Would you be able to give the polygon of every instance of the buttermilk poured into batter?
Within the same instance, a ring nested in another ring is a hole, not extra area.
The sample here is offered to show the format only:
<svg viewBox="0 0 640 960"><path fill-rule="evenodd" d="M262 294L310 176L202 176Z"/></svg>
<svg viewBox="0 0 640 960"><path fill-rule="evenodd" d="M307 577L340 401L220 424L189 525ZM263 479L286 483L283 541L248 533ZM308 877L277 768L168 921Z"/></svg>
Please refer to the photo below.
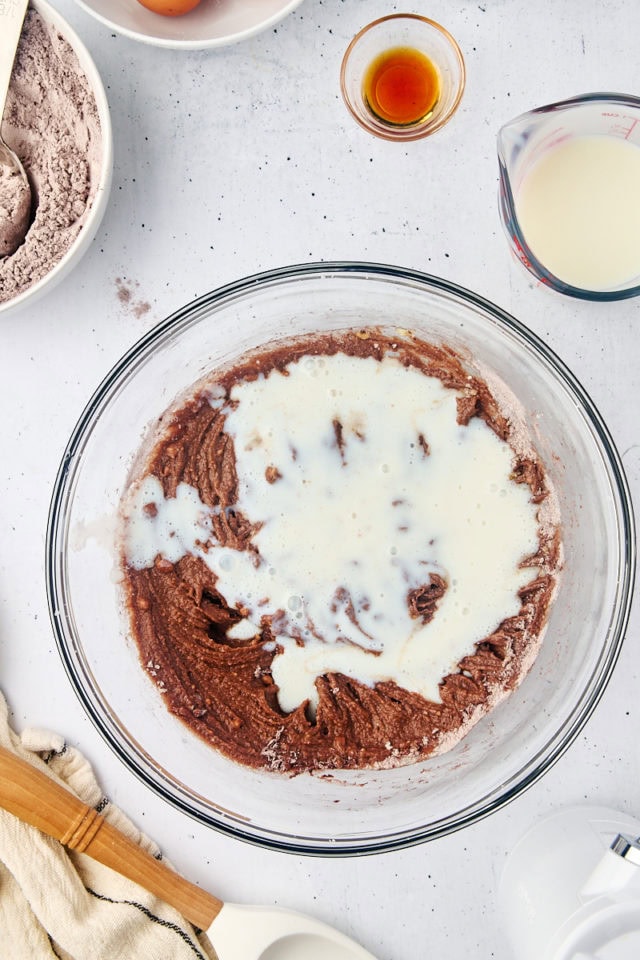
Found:
<svg viewBox="0 0 640 960"><path fill-rule="evenodd" d="M393 340L375 331L298 339L257 353L203 385L167 418L152 454L134 480L124 505L123 559L132 624L146 669L158 684L170 709L219 749L243 763L291 771L401 764L453 745L472 724L518 683L537 652L554 587L560 552L556 519L541 465L483 382L467 373L455 352L405 337Z"/></svg>

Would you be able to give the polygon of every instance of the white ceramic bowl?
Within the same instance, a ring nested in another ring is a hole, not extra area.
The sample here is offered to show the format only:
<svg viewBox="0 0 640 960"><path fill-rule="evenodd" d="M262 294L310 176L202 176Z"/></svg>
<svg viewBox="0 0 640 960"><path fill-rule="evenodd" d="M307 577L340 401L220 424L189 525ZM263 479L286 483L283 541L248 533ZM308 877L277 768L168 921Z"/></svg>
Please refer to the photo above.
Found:
<svg viewBox="0 0 640 960"><path fill-rule="evenodd" d="M102 134L102 160L98 180L83 227L65 254L54 265L46 275L16 296L0 304L0 315L4 316L10 312L31 304L39 297L50 290L77 265L89 247L94 238L106 209L111 186L113 162L112 132L109 107L104 87L96 66L86 47L68 23L46 0L31 0L31 7L39 13L43 20L54 27L72 47L87 78L96 102Z"/></svg>
<svg viewBox="0 0 640 960"><path fill-rule="evenodd" d="M616 661L629 614L635 565L634 524L630 497L621 462L605 426L587 394L557 356L517 320L470 291L414 271L374 264L329 263L286 268L244 279L194 301L153 329L113 367L84 410L65 451L53 495L47 541L47 581L52 621L63 660L77 694L102 735L128 767L161 796L195 818L233 836L289 852L334 855L378 852L437 837L470 824L509 802L547 771L574 739L599 700ZM566 563L540 655L522 685L449 752L403 768L289 777L242 767L213 750L167 711L159 692L140 665L114 569L117 559L114 521L133 464L150 425L199 378L253 348L297 333L403 325L430 342L450 344L480 369L490 369L519 397L560 502Z"/></svg>
<svg viewBox="0 0 640 960"><path fill-rule="evenodd" d="M303 0L219 0L202 0L198 7L187 14L175 17L164 16L148 10L135 0L76 0L81 7L110 28L135 40L159 46L183 49L211 48L235 43L271 28L297 7Z"/></svg>

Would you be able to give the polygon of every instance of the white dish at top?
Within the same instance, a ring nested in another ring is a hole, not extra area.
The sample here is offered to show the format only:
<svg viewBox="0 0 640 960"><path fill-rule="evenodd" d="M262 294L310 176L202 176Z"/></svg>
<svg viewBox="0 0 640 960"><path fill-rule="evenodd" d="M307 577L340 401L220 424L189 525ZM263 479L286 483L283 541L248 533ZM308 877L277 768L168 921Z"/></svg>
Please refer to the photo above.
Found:
<svg viewBox="0 0 640 960"><path fill-rule="evenodd" d="M273 27L300 4L303 0L203 0L193 11L181 16L164 16L148 10L136 0L76 0L80 6L107 26L133 39L155 45L183 49L211 48L235 43Z"/></svg>

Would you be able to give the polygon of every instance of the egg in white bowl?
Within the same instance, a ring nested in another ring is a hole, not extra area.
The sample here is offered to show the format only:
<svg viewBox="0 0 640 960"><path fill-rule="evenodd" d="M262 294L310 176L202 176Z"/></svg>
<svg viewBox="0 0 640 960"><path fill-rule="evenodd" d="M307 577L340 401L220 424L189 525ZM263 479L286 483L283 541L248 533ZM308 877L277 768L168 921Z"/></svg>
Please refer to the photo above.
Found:
<svg viewBox="0 0 640 960"><path fill-rule="evenodd" d="M303 0L199 0L194 6L194 0L144 0L144 4L138 0L76 0L82 8L112 29L132 39L159 46L183 49L211 48L233 44L273 27L298 6Z"/></svg>

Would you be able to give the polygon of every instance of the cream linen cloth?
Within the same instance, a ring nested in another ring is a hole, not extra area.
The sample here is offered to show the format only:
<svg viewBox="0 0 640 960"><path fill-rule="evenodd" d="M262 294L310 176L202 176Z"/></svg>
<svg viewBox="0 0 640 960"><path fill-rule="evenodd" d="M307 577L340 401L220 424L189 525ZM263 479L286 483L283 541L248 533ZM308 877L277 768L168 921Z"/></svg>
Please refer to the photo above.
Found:
<svg viewBox="0 0 640 960"><path fill-rule="evenodd" d="M176 912L133 883L84 855L70 850L0 808L0 960L174 960L210 960L216 956L208 940L197 932ZM9 725L7 705L0 692L0 743L29 761L70 790L159 860L162 854L151 840L139 832L120 810L105 798L86 759L55 733L30 728L18 736Z"/></svg>

